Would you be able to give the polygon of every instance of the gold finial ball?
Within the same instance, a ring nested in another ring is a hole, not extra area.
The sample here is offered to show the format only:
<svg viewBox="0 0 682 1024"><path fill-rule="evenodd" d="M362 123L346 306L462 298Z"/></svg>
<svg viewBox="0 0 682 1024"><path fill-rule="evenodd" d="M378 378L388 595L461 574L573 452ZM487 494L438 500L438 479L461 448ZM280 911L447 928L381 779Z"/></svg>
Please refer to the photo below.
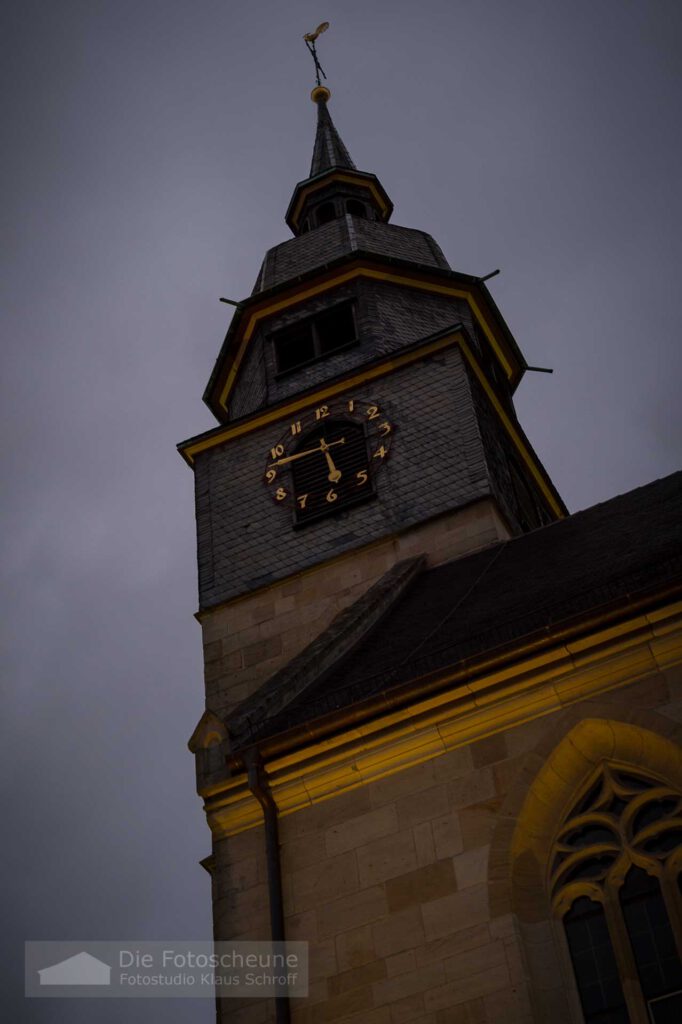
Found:
<svg viewBox="0 0 682 1024"><path fill-rule="evenodd" d="M326 102L330 99L331 93L329 89L321 85L314 88L311 93L311 98L313 102L317 103L321 101Z"/></svg>

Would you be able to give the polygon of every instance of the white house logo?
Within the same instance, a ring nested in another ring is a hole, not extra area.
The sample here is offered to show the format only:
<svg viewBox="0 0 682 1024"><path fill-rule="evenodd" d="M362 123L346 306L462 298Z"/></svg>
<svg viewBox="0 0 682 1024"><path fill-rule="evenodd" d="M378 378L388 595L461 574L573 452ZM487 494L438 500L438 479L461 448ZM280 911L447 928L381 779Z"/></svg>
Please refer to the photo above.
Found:
<svg viewBox="0 0 682 1024"><path fill-rule="evenodd" d="M215 943L209 940L191 941L101 941L83 939L55 941L26 941L25 946L25 996L46 999L172 997L237 998L279 996L285 991L289 996L305 998L308 993L308 944L304 942L261 942Z"/></svg>
<svg viewBox="0 0 682 1024"><path fill-rule="evenodd" d="M110 985L111 967L107 964L86 952L81 952L63 961L38 971L40 985L101 985L106 986Z"/></svg>

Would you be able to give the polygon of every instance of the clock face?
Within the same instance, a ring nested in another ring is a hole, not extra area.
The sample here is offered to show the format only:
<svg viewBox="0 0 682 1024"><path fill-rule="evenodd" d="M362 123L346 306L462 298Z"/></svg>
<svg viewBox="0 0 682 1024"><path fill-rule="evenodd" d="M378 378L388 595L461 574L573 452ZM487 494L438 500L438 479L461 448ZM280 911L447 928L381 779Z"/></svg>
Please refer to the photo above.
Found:
<svg viewBox="0 0 682 1024"><path fill-rule="evenodd" d="M377 401L360 396L344 397L310 409L291 421L284 432L267 453L264 481L275 504L294 509L296 523L306 522L368 499L376 493L374 481L388 457L395 428Z"/></svg>

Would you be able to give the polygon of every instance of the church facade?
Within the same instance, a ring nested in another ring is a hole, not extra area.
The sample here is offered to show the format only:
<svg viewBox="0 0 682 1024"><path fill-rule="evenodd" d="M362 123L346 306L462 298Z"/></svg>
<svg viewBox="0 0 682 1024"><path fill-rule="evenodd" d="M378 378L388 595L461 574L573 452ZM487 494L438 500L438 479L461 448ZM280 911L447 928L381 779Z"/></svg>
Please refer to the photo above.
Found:
<svg viewBox="0 0 682 1024"><path fill-rule="evenodd" d="M664 1024L682 1015L682 761L679 744L682 715L682 473L570 516L517 420L512 396L528 364L482 279L452 270L429 234L391 224L392 203L377 176L357 170L329 115L327 89L313 90L318 119L310 176L297 185L285 217L294 237L267 252L251 296L238 304L204 396L219 425L178 447L195 474L200 604L207 706L190 740L213 848L203 863L212 876L215 939L292 939L310 942L310 993L307 999L217 1000L218 1021L245 1024L285 1021L345 1024L490 1024L497 1022Z"/></svg>

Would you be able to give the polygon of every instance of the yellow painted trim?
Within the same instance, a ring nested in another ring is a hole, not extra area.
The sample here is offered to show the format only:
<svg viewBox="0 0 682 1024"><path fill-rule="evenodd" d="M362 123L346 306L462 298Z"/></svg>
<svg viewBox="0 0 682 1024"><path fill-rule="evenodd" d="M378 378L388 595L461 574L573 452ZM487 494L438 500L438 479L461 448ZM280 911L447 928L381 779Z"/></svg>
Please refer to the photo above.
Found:
<svg viewBox="0 0 682 1024"><path fill-rule="evenodd" d="M564 518L564 512L539 469L537 464L494 392L460 331L419 348L396 357L335 384L293 401L282 407L268 411L245 422L225 429L184 449L182 453L191 466L197 454L258 429L272 422L291 416L300 410L330 398L343 392L363 385L452 345L458 345L477 376L509 436L555 515L559 518Z"/></svg>
<svg viewBox="0 0 682 1024"><path fill-rule="evenodd" d="M227 427L218 434L202 440L183 450L183 454L192 462L197 453L257 429L269 423L286 417L301 409L386 375L425 356L457 343L458 333L428 344L417 350L395 356L378 366L369 368L351 377L288 403L284 406L271 410L233 427Z"/></svg>
<svg viewBox="0 0 682 1024"><path fill-rule="evenodd" d="M294 210L291 215L291 221L298 228L298 220L304 203L308 196L318 190L326 187L331 183L337 181L360 185L370 191L384 214L388 212L389 206L377 188L374 182L348 173L338 172L302 188Z"/></svg>
<svg viewBox="0 0 682 1024"><path fill-rule="evenodd" d="M571 653L570 645L560 644L539 656L528 657L482 677L452 687L407 707L389 712L271 760L266 766L273 796L281 814L287 814L390 775L486 737L629 684L662 668L651 641L655 634L646 615L636 615L615 630L612 626L592 633L591 653L582 644L580 659ZM202 791L209 824L216 839L241 832L263 822L260 807L249 790L244 776L237 776ZM682 635L682 617L669 606L668 625ZM448 676L441 681L447 687Z"/></svg>
<svg viewBox="0 0 682 1024"><path fill-rule="evenodd" d="M466 342L463 338L458 344L486 393L497 414L510 437L521 454L535 481L558 518L563 518L564 514L539 470L536 461L532 459L514 425L504 409Z"/></svg>
<svg viewBox="0 0 682 1024"><path fill-rule="evenodd" d="M469 290L465 288L423 281L412 277L380 271L367 267L358 266L341 273L335 277L267 305L253 312L244 329L241 342L227 375L226 380L218 400L220 406L227 413L227 399L231 391L250 340L259 321L285 309L328 291L359 277L363 277L388 283L402 285L419 290L465 299L469 304L476 318L508 378L513 377L513 368L499 344L482 311Z"/></svg>

